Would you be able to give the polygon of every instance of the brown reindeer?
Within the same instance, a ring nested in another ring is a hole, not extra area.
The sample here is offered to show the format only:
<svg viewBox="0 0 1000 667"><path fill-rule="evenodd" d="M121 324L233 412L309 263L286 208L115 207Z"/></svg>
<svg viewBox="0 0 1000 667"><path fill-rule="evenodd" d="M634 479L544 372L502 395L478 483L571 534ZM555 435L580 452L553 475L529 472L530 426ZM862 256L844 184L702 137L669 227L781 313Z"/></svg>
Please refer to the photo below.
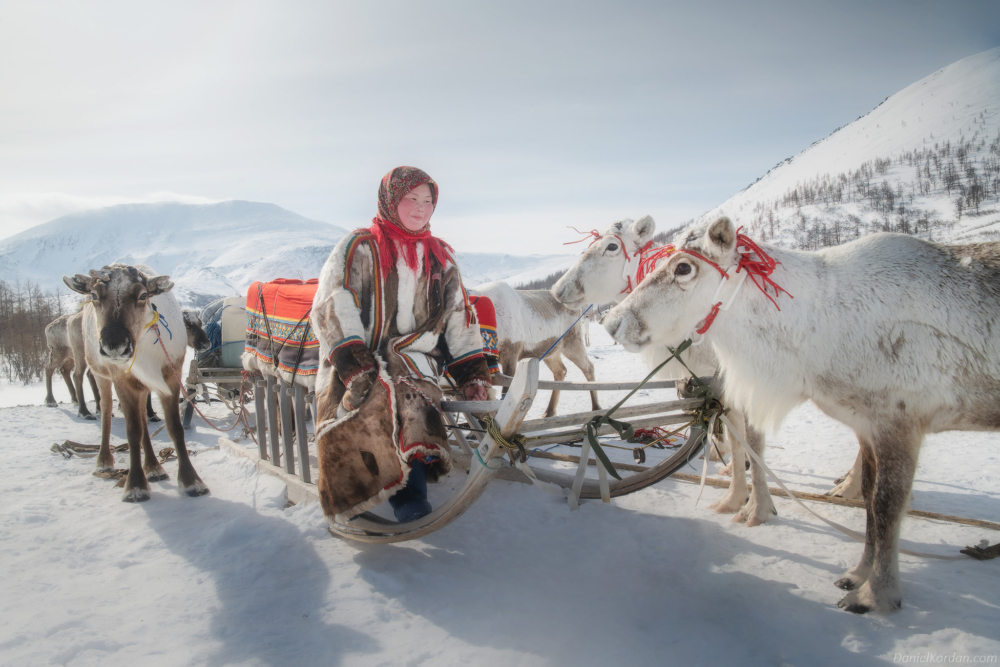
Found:
<svg viewBox="0 0 1000 667"><path fill-rule="evenodd" d="M181 386L179 378L187 339L181 332L183 317L168 276L149 276L130 265L114 264L86 275L63 276L64 283L72 290L92 297L82 311L85 360L98 379L102 406L102 424L101 444L96 463L96 472L113 471L115 460L110 448L111 404L111 386L116 390L125 419L130 461L122 501L140 502L150 499L149 480L158 481L168 477L153 452L143 407L150 390L157 391L164 410L167 429L178 457L178 488L191 496L203 495L209 491L195 471L186 448L178 404Z"/></svg>

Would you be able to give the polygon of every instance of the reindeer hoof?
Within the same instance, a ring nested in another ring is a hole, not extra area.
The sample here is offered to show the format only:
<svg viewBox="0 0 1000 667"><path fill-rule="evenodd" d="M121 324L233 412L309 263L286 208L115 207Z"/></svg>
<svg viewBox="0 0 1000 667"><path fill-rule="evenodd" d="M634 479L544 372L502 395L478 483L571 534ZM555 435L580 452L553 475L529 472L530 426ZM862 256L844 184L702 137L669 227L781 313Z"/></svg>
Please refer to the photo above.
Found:
<svg viewBox="0 0 1000 667"><path fill-rule="evenodd" d="M161 420L158 415L154 414L151 415L147 417L147 422L160 422Z"/></svg>
<svg viewBox="0 0 1000 667"><path fill-rule="evenodd" d="M181 488L182 492L191 497L196 497L208 494L210 489L198 478L192 485Z"/></svg>
<svg viewBox="0 0 1000 667"><path fill-rule="evenodd" d="M93 414L87 413L89 414L79 415L83 418L87 420L96 420L96 418Z"/></svg>
<svg viewBox="0 0 1000 667"><path fill-rule="evenodd" d="M163 470L151 472L147 471L146 475L148 482L154 482L161 481L169 479L169 475Z"/></svg>
<svg viewBox="0 0 1000 667"><path fill-rule="evenodd" d="M144 502L150 499L150 493L148 489L134 487L134 488L126 490L122 497L122 502L136 503L140 502Z"/></svg>
<svg viewBox="0 0 1000 667"><path fill-rule="evenodd" d="M848 602L846 597L838 602L838 606L846 611L860 615L864 614L872 610L871 608L866 605L856 602Z"/></svg>
<svg viewBox="0 0 1000 667"><path fill-rule="evenodd" d="M851 591L856 589L857 584L854 580L849 577L844 577L837 580L834 585L844 590Z"/></svg>
<svg viewBox="0 0 1000 667"><path fill-rule="evenodd" d="M53 400L54 401L46 401L45 405L48 407L58 407L58 403Z"/></svg>

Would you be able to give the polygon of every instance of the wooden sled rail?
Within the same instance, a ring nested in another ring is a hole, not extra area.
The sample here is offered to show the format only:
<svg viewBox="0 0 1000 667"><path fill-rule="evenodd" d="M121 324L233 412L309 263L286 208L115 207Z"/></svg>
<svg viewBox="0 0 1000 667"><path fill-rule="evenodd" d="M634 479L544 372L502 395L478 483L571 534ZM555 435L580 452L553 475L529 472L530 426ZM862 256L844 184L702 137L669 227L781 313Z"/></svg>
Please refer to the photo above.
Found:
<svg viewBox="0 0 1000 667"><path fill-rule="evenodd" d="M560 382L539 380L538 385L539 390L584 391L613 391L634 389L640 384L637 382ZM643 385L643 389L665 389L674 388L676 384L675 380L652 380ZM513 378L497 372L493 377L494 386L509 387ZM710 384L713 378L709 377L702 377L701 380L706 384Z"/></svg>

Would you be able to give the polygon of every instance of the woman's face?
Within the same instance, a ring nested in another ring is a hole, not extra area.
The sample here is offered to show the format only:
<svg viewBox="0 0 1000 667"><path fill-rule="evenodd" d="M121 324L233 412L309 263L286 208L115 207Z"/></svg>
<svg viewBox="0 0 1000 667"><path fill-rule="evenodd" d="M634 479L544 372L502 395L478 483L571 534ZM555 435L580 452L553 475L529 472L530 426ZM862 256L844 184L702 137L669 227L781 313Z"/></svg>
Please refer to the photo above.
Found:
<svg viewBox="0 0 1000 667"><path fill-rule="evenodd" d="M398 204L397 213L402 224L408 231L417 232L424 228L429 221L434 210L432 192L429 184L425 183L407 193Z"/></svg>

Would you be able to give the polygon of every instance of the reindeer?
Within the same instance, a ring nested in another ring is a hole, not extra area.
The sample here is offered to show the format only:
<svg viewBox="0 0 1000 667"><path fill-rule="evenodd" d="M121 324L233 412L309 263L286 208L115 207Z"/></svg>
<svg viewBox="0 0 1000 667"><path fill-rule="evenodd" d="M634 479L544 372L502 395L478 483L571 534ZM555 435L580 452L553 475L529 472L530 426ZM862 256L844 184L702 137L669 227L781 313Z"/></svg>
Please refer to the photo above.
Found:
<svg viewBox="0 0 1000 667"><path fill-rule="evenodd" d="M168 276L149 276L131 265L113 264L86 275L64 276L63 281L72 290L92 297L82 312L86 362L97 377L101 398L101 443L96 462L96 472L112 471L115 463L110 447L111 407L111 388L113 384L125 417L130 460L122 501L139 502L150 499L149 480L158 481L168 477L152 449L143 404L151 389L157 391L164 409L167 429L178 457L178 488L192 497L207 494L208 489L195 471L186 448L177 400L181 387L179 373L183 362L186 340L170 331L182 321L181 310L174 295L170 293L173 285Z"/></svg>
<svg viewBox="0 0 1000 667"><path fill-rule="evenodd" d="M639 350L655 344L676 344L704 325L719 289L718 301L731 301L730 309L718 313L703 337L715 350L724 373L728 401L742 409L755 429L777 429L794 406L811 399L824 413L854 429L861 444L863 493L866 511L866 541L860 562L835 583L849 592L837 605L852 612L891 611L902 605L898 557L899 526L908 499L924 434L949 430L1000 430L1000 242L942 246L902 234L873 234L844 245L813 252L792 251L768 245L757 248L723 216L704 228L691 228L677 251L606 317L605 329L630 350ZM755 285L741 285L734 267L748 267L745 256L757 261Z"/></svg>
<svg viewBox="0 0 1000 667"><path fill-rule="evenodd" d="M589 321L580 320L582 309L568 307L556 300L548 290L516 290L504 282L491 282L479 286L468 292L488 297L496 309L499 358L502 372L512 376L518 360L529 357L539 357L552 347L543 361L551 371L556 382L564 380L568 371L561 358L563 354L580 369L589 382L595 381L594 366L585 352ZM560 390L553 390L544 417L555 416ZM600 409L596 392L591 390L592 410ZM563 340L556 341L565 333Z"/></svg>
<svg viewBox="0 0 1000 667"><path fill-rule="evenodd" d="M45 405L51 407L57 407L58 403L54 397L52 387L52 375L58 369L64 380L68 389L73 403L78 403L77 393L70 375L74 368L74 359L69 339L68 324L69 320L74 317L75 312L57 317L45 327L45 335L48 348L48 358L45 368L46 393Z"/></svg>
<svg viewBox="0 0 1000 667"><path fill-rule="evenodd" d="M82 395L82 379L85 371L95 397L96 411L100 413L100 392L93 374L87 367L85 355L82 322L82 310L78 312L61 316L46 326L45 333L49 351L49 360L46 366L46 382L47 394L45 404L51 407L58 406L52 392L51 380L54 370L58 368L63 376L71 395L71 400L78 405L78 416L94 421L96 418L87 408L85 401L81 403L77 398ZM202 326L200 316L196 310L185 309L182 311L187 337L187 344L198 352L206 351L211 344ZM146 408L148 421L153 422L161 421L152 407L151 396L147 396ZM70 371L74 371L74 379L70 381Z"/></svg>
<svg viewBox="0 0 1000 667"><path fill-rule="evenodd" d="M619 303L636 287L640 279L639 263L655 232L655 221L648 215L635 221L627 219L611 224L602 232L592 232L596 238L576 262L552 287L552 294L556 300L572 308L579 308L588 303ZM710 507L719 513L736 513L732 521L752 527L765 523L769 516L776 513L766 482L766 475L759 466L751 465L753 493L748 490L745 473L745 453L736 443L731 446L732 458L724 472L731 472L732 478L728 492ZM660 378L679 380L689 377L688 368L697 376L713 375L717 371L718 362L712 349L706 345L691 347L682 357L687 367L673 359L658 374ZM745 437L758 454L763 453L764 435L748 427L741 412L733 411L733 422L736 427L745 427ZM650 345L641 353L649 368L657 366L671 354L664 345Z"/></svg>

